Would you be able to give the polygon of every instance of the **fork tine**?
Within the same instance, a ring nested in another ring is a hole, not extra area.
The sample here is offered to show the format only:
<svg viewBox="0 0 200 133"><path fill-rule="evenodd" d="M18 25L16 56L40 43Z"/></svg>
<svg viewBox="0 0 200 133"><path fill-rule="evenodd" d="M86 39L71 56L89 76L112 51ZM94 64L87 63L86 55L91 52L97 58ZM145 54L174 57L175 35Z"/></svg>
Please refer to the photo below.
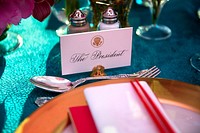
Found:
<svg viewBox="0 0 200 133"><path fill-rule="evenodd" d="M155 66L153 66L153 67L149 69L145 72L142 74L136 77L148 77L148 78L152 77L153 78L157 76L160 72L160 70Z"/></svg>
<svg viewBox="0 0 200 133"><path fill-rule="evenodd" d="M153 69L141 77L151 77L155 75L153 74L155 74L160 71L159 70L158 68L155 68Z"/></svg>
<svg viewBox="0 0 200 133"><path fill-rule="evenodd" d="M158 68L157 70L153 72L149 75L146 77L150 77L153 78L160 74L160 70Z"/></svg>
<svg viewBox="0 0 200 133"><path fill-rule="evenodd" d="M157 67L155 66L152 67L145 72L137 76L138 77L142 77L150 72L155 68Z"/></svg>

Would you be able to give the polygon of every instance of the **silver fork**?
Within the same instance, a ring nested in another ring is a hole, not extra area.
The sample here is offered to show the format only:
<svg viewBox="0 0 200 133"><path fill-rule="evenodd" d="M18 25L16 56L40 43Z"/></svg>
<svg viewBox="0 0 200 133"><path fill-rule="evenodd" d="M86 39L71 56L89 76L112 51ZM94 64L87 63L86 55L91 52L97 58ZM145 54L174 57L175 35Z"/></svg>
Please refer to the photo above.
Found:
<svg viewBox="0 0 200 133"><path fill-rule="evenodd" d="M153 78L157 76L160 72L160 70L155 66L152 67L152 68L139 71L139 72L131 74L121 74L112 76L108 76L92 77L88 77L79 79L73 82L72 81L72 85L71 89L74 89L79 85L87 81L91 80L95 80L102 79L100 80L107 79L115 79L124 78L139 77L146 77L150 78L151 77Z"/></svg>
<svg viewBox="0 0 200 133"><path fill-rule="evenodd" d="M92 77L82 78L73 82L72 83L72 88L70 89L75 89L76 87L77 86L89 80L100 79L112 79L127 78L133 77L140 78L153 78L160 74L160 69L155 66L154 66L149 69L140 71L134 74L122 74L111 76L94 77ZM41 106L46 103L50 100L54 98L55 97L38 97L35 102L36 105L40 107Z"/></svg>

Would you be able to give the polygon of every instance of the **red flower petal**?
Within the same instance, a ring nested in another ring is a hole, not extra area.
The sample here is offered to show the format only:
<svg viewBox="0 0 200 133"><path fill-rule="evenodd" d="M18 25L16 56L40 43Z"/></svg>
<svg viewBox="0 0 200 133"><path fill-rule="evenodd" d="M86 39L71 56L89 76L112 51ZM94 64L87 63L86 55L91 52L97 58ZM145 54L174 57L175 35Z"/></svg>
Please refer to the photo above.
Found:
<svg viewBox="0 0 200 133"><path fill-rule="evenodd" d="M0 14L1 12L0 19L0 28L3 29L9 24L13 24L17 25L20 21L22 17L21 16L21 12L17 5L7 2L1 2L0 0Z"/></svg>
<svg viewBox="0 0 200 133"><path fill-rule="evenodd" d="M20 3L19 1L15 1L15 4L18 5L19 9L21 12L21 14L22 18L26 18L30 16L32 13L32 11L34 7L34 0L20 0Z"/></svg>
<svg viewBox="0 0 200 133"><path fill-rule="evenodd" d="M51 8L49 3L45 1L41 2L37 3L36 1L35 6L33 12L33 14L32 14L34 18L35 18L40 21L43 21L49 14L50 16L51 10Z"/></svg>
<svg viewBox="0 0 200 133"><path fill-rule="evenodd" d="M52 6L53 6L55 2L54 0L35 0L36 3L44 2L45 1L49 3L51 7Z"/></svg>
<svg viewBox="0 0 200 133"><path fill-rule="evenodd" d="M35 0L36 3L42 2L46 0Z"/></svg>
<svg viewBox="0 0 200 133"><path fill-rule="evenodd" d="M53 6L55 2L53 1L55 0L45 0L51 5L49 6Z"/></svg>
<svg viewBox="0 0 200 133"><path fill-rule="evenodd" d="M0 27L0 36L1 36L5 29L6 28L2 28L2 30Z"/></svg>

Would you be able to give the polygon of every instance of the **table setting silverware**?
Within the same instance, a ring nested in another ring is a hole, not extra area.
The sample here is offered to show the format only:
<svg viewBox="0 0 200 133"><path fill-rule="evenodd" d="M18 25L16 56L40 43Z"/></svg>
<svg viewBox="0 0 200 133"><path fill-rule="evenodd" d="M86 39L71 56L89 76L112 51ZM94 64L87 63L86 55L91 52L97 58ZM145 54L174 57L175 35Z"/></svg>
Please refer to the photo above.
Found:
<svg viewBox="0 0 200 133"><path fill-rule="evenodd" d="M160 69L155 66L152 67L148 69L142 70L132 74L122 74L110 76L91 77L82 78L72 82L67 79L62 78L58 77L46 76L37 76L30 79L30 82L34 84L35 86L40 88L46 90L54 92L61 92L59 93L67 92L67 91L75 89L77 86L87 81L92 80L114 79L127 78L153 78L160 74ZM41 106L50 100L54 98L55 97L38 97L35 102L36 105L40 107ZM48 83L50 83L48 79L50 79L52 80L51 84ZM56 81L57 80L59 81Z"/></svg>

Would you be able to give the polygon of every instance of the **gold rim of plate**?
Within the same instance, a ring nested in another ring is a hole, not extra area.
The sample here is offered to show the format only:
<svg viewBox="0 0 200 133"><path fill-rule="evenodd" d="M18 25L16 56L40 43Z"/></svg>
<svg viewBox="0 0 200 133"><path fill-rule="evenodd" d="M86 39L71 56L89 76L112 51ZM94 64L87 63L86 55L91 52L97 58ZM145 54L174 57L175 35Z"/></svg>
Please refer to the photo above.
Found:
<svg viewBox="0 0 200 133"><path fill-rule="evenodd" d="M61 94L52 100L41 107L39 108L23 121L17 129L16 132L18 133L29 132L27 133L44 132L62 132L62 131L66 126L70 124L70 122L67 111L68 111L68 108L74 106L87 105L86 101L84 97L83 90L88 87L116 83L120 83L129 82L135 78L124 78L126 79L107 80L95 82L93 83L78 87L77 89ZM200 114L200 86L196 85L189 84L187 83L174 80L163 79L159 78L139 78L139 80L146 81L149 85L154 93L158 98L161 103L168 104L181 107L192 111Z"/></svg>

